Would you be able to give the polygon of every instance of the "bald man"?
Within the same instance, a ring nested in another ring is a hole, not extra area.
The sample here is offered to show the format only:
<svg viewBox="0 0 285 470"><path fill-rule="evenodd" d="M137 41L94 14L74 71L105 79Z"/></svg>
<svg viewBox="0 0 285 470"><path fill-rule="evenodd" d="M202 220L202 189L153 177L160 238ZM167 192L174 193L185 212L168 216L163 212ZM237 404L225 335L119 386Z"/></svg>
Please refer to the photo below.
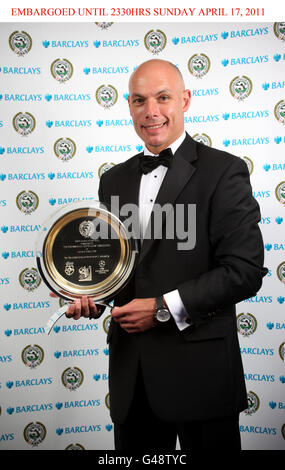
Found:
<svg viewBox="0 0 285 470"><path fill-rule="evenodd" d="M174 450L178 436L181 449L196 451L226 448L233 451L240 451L239 413L247 407L247 398L236 327L235 304L246 298L254 296L261 286L266 270L263 266L263 243L258 224L260 219L259 206L253 198L246 164L239 158L194 141L184 130L184 113L189 109L191 96L178 69L170 62L154 59L141 64L130 77L128 102L135 130L145 144L143 152L116 166L102 176L99 189L100 201L110 204L111 196L119 196L120 207L130 202L139 205L140 237L140 257L134 276L128 284L116 297L108 336L109 348L109 379L111 416L115 426L115 448L123 451ZM154 203L164 208L167 203L179 217L176 222L196 234L196 243L181 245L180 226L171 237L166 231L168 212L162 220L159 233L146 237L154 214ZM99 315L93 301L85 297L70 306L67 315L77 319L81 316ZM194 219L189 207L195 207Z"/></svg>

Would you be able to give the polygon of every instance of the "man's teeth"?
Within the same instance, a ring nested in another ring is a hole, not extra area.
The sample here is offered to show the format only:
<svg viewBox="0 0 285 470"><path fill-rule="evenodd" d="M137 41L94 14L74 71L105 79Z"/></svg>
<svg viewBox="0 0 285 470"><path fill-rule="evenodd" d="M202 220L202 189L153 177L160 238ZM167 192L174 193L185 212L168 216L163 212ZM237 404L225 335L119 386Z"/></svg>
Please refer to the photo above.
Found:
<svg viewBox="0 0 285 470"><path fill-rule="evenodd" d="M165 124L164 123L160 124L151 126L144 126L145 128L150 129L156 129L161 127Z"/></svg>

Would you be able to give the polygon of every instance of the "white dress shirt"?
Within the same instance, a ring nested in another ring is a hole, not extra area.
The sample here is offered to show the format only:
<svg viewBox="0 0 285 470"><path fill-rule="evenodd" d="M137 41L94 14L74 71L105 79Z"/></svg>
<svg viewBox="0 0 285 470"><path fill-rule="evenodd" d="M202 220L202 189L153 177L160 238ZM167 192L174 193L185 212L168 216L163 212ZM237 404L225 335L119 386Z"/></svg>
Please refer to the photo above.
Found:
<svg viewBox="0 0 285 470"><path fill-rule="evenodd" d="M140 226L141 240L143 240L153 206L163 180L168 169L167 167L161 165L147 174L143 174L141 178L139 197L139 212ZM187 312L184 306L179 293L178 289L164 294L164 298L173 317L179 329L182 330L189 326L185 321L188 317ZM170 147L173 154L173 158L175 158L174 154L185 138L186 134L185 131ZM144 150L144 155L152 155L155 159L157 156L150 152L145 145Z"/></svg>

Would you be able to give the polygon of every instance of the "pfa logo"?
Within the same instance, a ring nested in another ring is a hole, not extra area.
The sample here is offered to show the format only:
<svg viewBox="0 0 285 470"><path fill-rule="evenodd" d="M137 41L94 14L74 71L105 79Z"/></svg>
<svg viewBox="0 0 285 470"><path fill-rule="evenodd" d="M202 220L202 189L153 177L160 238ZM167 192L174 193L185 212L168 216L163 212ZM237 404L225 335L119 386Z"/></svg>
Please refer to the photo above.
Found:
<svg viewBox="0 0 285 470"><path fill-rule="evenodd" d="M285 342L283 342L279 347L279 354L282 361L285 362Z"/></svg>
<svg viewBox="0 0 285 470"><path fill-rule="evenodd" d="M23 270L22 270L19 276L19 281L22 287L29 292L33 291L39 286L41 282L41 278L36 268L27 268Z"/></svg>
<svg viewBox="0 0 285 470"><path fill-rule="evenodd" d="M280 100L276 105L274 109L274 114L279 123L283 124L284 126L285 122L285 100Z"/></svg>
<svg viewBox="0 0 285 470"><path fill-rule="evenodd" d="M96 91L96 99L99 104L105 109L110 109L116 102L118 98L118 94L116 89L111 85L101 85Z"/></svg>
<svg viewBox="0 0 285 470"><path fill-rule="evenodd" d="M285 22L275 22L273 28L275 34L277 38L283 41L285 41Z"/></svg>
<svg viewBox="0 0 285 470"><path fill-rule="evenodd" d="M68 161L73 158L76 152L76 145L74 141L72 139L68 138L60 138L55 142L54 146L54 150L55 154L60 160L64 161Z"/></svg>
<svg viewBox="0 0 285 470"><path fill-rule="evenodd" d="M26 366L32 369L33 369L37 367L41 364L44 358L44 352L42 348L38 345L28 345L23 349L22 354L22 360Z"/></svg>
<svg viewBox="0 0 285 470"><path fill-rule="evenodd" d="M36 121L33 115L28 112L22 113L24 112L19 112L14 116L13 121L13 126L16 131L17 132L22 136L27 136L32 133L35 128L36 124Z"/></svg>
<svg viewBox="0 0 285 470"><path fill-rule="evenodd" d="M77 390L81 385L83 381L84 377L83 373L79 368L75 367L70 367L66 369L65 369L63 373L62 374L62 382L65 387L71 391Z"/></svg>
<svg viewBox="0 0 285 470"><path fill-rule="evenodd" d="M23 433L25 438L26 442L34 447L34 446L38 446L45 438L46 434L46 430L45 426L41 423L39 422L30 422L25 428Z"/></svg>
<svg viewBox="0 0 285 470"><path fill-rule="evenodd" d="M277 275L280 281L284 284L285 284L285 262L281 262L277 268Z"/></svg>
<svg viewBox="0 0 285 470"><path fill-rule="evenodd" d="M39 203L39 199L36 193L32 191L31 190L27 191L24 190L18 194L16 198L16 202L18 209L26 215L28 215L35 211L37 208Z"/></svg>
<svg viewBox="0 0 285 470"><path fill-rule="evenodd" d="M32 40L29 34L23 31L15 31L10 35L9 39L9 43L10 47L15 54L19 57L23 57L25 55L31 50L32 44Z"/></svg>
<svg viewBox="0 0 285 470"><path fill-rule="evenodd" d="M212 147L212 141L210 137L207 134L203 133L201 134L196 134L192 136L194 140L207 146Z"/></svg>
<svg viewBox="0 0 285 470"><path fill-rule="evenodd" d="M105 30L109 28L113 23L114 22L95 22L96 25L103 30Z"/></svg>
<svg viewBox="0 0 285 470"><path fill-rule="evenodd" d="M116 165L114 164L116 163L112 163L113 162L109 163L104 163L99 167L98 174L99 178L101 178L101 176L111 168Z"/></svg>
<svg viewBox="0 0 285 470"><path fill-rule="evenodd" d="M151 30L146 34L144 38L144 42L146 49L150 52L155 55L159 54L165 47L167 42L167 38L164 32L160 30L156 29L158 30Z"/></svg>
<svg viewBox="0 0 285 470"><path fill-rule="evenodd" d="M280 203L284 205L285 203L285 181L281 181L277 186L275 190L275 194L277 199Z"/></svg>
<svg viewBox="0 0 285 470"><path fill-rule="evenodd" d="M199 78L203 78L208 72L210 68L210 60L208 56L204 54L195 54L189 59L188 64L188 68L190 72L194 77Z"/></svg>
<svg viewBox="0 0 285 470"><path fill-rule="evenodd" d="M60 83L64 83L67 81L72 77L73 73L73 66L69 60L65 59L56 59L51 65L50 69L51 71L52 76Z"/></svg>
<svg viewBox="0 0 285 470"><path fill-rule="evenodd" d="M244 412L247 415L251 415L257 411L259 407L260 403L259 397L253 392L251 391L249 391L247 395L248 407Z"/></svg>
<svg viewBox="0 0 285 470"><path fill-rule="evenodd" d="M237 327L238 331L242 336L247 337L251 335L256 331L257 325L257 321L256 319L252 314L248 313L242 313L237 316Z"/></svg>
<svg viewBox="0 0 285 470"><path fill-rule="evenodd" d="M249 173L249 175L251 175L254 169L254 165L252 160L248 157L246 156L244 156L242 157L245 162L247 165Z"/></svg>
<svg viewBox="0 0 285 470"><path fill-rule="evenodd" d="M240 76L242 77L236 76L231 82L229 88L230 88L230 92L234 98L238 100L240 102L246 99L250 94L252 90L252 83L250 79L249 78L245 76Z"/></svg>

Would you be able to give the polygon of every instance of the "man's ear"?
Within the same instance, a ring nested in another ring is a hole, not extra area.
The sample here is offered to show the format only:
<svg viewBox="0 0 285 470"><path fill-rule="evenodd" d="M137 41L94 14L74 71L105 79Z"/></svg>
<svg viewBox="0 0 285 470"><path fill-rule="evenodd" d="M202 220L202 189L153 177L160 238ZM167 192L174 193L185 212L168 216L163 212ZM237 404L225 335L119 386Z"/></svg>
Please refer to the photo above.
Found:
<svg viewBox="0 0 285 470"><path fill-rule="evenodd" d="M191 91L189 89L185 89L183 93L183 112L186 112L189 108L191 100Z"/></svg>

